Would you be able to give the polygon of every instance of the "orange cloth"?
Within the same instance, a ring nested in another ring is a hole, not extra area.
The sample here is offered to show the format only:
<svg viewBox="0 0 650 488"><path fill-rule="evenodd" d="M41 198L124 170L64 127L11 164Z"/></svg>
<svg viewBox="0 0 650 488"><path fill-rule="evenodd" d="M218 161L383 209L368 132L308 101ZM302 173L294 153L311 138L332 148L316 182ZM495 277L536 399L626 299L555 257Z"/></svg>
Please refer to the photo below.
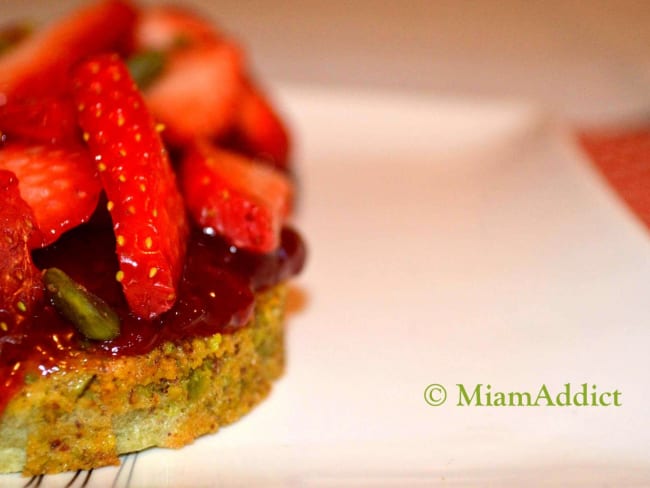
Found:
<svg viewBox="0 0 650 488"><path fill-rule="evenodd" d="M601 172L639 218L650 228L650 127L643 127L632 130L619 131L611 130L597 130L581 132L578 136L581 144Z"/></svg>

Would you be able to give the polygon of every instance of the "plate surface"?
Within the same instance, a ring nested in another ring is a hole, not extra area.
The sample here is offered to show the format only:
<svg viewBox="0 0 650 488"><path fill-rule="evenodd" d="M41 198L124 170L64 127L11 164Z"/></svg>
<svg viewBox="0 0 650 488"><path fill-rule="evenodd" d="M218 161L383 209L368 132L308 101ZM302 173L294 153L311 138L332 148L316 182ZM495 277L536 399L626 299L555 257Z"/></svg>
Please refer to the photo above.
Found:
<svg viewBox="0 0 650 488"><path fill-rule="evenodd" d="M310 255L307 271L294 282L288 328L288 370L266 401L241 421L178 451L156 449L125 458L123 466L84 473L49 476L34 480L32 486L262 486L595 486L643 486L650 483L650 432L648 428L650 319L646 290L650 279L650 241L646 230L625 209L573 143L563 125L530 105L284 87L276 92L296 131L301 190L298 223L309 243ZM587 393L620 391L618 407L540 406L536 407L458 406L461 384L471 392L480 383L484 392L532 392L533 398L544 384L554 397L569 383L574 394L586 383ZM434 407L425 402L425 387L435 383L447 388L447 403ZM1 486L24 486L26 479L4 475Z"/></svg>

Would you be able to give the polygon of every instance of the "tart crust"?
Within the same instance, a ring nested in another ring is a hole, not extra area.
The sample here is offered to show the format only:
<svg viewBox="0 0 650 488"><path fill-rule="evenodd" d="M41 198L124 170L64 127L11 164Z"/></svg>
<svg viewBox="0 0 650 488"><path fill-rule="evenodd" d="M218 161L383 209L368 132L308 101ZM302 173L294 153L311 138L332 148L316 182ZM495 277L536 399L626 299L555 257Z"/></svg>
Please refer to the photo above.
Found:
<svg viewBox="0 0 650 488"><path fill-rule="evenodd" d="M0 418L0 473L19 472L29 476L119 464L119 455L152 447L178 448L205 434L211 433L243 416L269 393L272 382L282 374L284 363L284 343L283 320L287 292L286 285L281 284L257 294L254 317L245 327L230 334L217 334L210 337L187 339L177 344L166 343L143 355L128 357L103 357L82 353L53 373L30 380L10 402Z"/></svg>

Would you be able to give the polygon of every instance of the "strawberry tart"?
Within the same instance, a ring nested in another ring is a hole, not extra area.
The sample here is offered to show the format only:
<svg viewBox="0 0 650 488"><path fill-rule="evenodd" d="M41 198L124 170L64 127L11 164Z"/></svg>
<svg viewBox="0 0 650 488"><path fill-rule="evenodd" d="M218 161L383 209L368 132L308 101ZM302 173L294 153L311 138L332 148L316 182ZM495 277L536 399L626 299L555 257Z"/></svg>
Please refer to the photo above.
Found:
<svg viewBox="0 0 650 488"><path fill-rule="evenodd" d="M294 188L286 127L248 70L242 50L232 39L193 13L173 7L140 7L124 0L105 0L83 8L33 34L14 27L0 30L0 473L15 472L33 475L119 464L119 455L155 446L178 448L239 418L264 398L283 369L283 322L288 280L302 269L306 251L300 235L289 226Z"/></svg>

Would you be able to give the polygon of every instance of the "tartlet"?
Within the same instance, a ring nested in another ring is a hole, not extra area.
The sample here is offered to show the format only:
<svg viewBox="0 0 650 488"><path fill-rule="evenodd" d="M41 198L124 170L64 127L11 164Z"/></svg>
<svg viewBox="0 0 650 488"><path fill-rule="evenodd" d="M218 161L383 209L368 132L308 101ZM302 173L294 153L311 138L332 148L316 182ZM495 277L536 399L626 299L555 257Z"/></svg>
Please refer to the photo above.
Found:
<svg viewBox="0 0 650 488"><path fill-rule="evenodd" d="M283 326L288 280L302 269L306 251L300 235L290 227L294 180L290 166L289 137L283 122L248 71L238 44L193 13L170 7L140 7L122 0L109 0L88 6L36 33L16 35L17 29L8 29L0 45L0 459L0 473L20 471L28 475L92 468L119 463L119 455L155 446L180 447L241 417L268 394L272 381L281 375L284 363Z"/></svg>

